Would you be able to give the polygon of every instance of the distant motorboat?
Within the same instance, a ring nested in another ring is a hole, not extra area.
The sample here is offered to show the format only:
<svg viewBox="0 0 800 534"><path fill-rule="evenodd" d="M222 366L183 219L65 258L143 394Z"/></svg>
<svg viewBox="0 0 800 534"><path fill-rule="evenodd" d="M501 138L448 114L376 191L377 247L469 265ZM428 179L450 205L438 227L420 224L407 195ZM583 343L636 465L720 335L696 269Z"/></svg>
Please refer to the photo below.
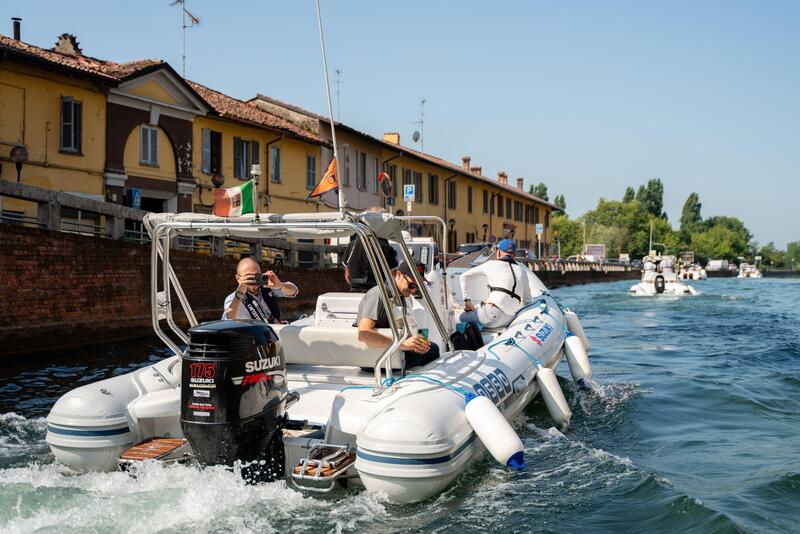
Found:
<svg viewBox="0 0 800 534"><path fill-rule="evenodd" d="M759 279L763 277L763 275L755 265L751 265L746 263L741 263L739 269L739 273L737 278L752 278Z"/></svg>
<svg viewBox="0 0 800 534"><path fill-rule="evenodd" d="M691 286L681 282L674 270L675 260L674 256L647 256L643 260L642 280L630 288L629 293L634 296L675 296L696 295L697 291Z"/></svg>
<svg viewBox="0 0 800 534"><path fill-rule="evenodd" d="M692 264L682 268L680 274L679 278L683 280L692 280L696 281L703 280L707 279L707 271L697 264Z"/></svg>

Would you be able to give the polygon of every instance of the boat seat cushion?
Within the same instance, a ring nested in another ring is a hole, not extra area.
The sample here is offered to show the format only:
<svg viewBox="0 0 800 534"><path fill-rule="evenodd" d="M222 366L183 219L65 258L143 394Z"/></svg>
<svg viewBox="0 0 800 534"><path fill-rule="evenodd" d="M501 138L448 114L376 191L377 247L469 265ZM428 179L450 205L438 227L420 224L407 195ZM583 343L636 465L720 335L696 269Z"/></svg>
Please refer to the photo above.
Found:
<svg viewBox="0 0 800 534"><path fill-rule="evenodd" d="M337 366L374 367L381 352L378 348L371 347L358 340L358 329L353 327L330 327L307 324L273 325L278 334L280 339L285 362L291 364ZM391 359L393 368L402 368L404 360L402 351L398 351ZM383 334L391 338L391 331L387 329L378 329Z"/></svg>

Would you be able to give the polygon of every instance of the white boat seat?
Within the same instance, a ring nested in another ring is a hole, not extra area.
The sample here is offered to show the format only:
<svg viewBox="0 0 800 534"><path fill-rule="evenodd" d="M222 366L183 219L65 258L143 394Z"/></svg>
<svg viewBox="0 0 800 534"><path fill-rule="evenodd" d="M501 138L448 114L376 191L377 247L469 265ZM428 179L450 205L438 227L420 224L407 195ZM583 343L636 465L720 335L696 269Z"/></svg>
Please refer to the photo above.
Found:
<svg viewBox="0 0 800 534"><path fill-rule="evenodd" d="M284 361L289 364L337 366L373 367L381 353L380 349L370 347L358 340L358 329L352 326L342 327L319 326L311 324L290 324L286 325L272 325L280 338ZM393 368L399 369L403 367L404 357L401 351L391 357ZM391 338L391 331L387 329L378 329L383 334Z"/></svg>
<svg viewBox="0 0 800 534"><path fill-rule="evenodd" d="M318 297L314 316L316 326L327 327L341 327L352 326L356 319L359 306L361 301L366 293L349 293L331 292L322 294Z"/></svg>

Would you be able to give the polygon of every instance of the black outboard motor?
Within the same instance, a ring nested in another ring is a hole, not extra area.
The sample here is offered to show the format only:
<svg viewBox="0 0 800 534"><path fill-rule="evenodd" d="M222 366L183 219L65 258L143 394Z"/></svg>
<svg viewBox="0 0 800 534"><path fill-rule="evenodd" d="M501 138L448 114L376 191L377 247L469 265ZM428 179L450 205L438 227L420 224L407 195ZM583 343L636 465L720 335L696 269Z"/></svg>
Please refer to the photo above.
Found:
<svg viewBox="0 0 800 534"><path fill-rule="evenodd" d="M254 483L277 480L284 476L284 455L282 429L288 391L285 373L286 367L280 353L278 335L264 322L249 320L224 320L201 324L189 329L190 343L182 364L181 407L181 428L201 465L221 465L232 466L238 461L242 466L242 474L246 481Z"/></svg>
<svg viewBox="0 0 800 534"><path fill-rule="evenodd" d="M661 275L657 275L654 282L655 284L655 290L657 294L663 294L665 290L665 281L663 276Z"/></svg>

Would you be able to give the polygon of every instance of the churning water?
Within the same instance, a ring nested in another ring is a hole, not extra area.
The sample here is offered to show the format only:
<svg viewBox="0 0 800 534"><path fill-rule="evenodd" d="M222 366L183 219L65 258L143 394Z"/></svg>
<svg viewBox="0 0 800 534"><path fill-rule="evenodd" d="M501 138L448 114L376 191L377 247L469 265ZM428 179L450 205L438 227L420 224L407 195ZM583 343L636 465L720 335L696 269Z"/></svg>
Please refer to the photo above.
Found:
<svg viewBox="0 0 800 534"><path fill-rule="evenodd" d="M591 344L597 391L580 391L563 377L561 382L575 415L569 428L562 433L552 428L540 399L533 402L516 426L526 446L528 468L520 473L506 471L486 456L440 496L422 503L401 506L387 503L378 495L354 492L319 498L302 495L281 482L258 487L244 485L237 476L224 470L150 466L137 479L120 472L72 476L61 473L44 443L46 413L60 394L77 385L124 372L166 356L147 341L113 346L52 359L58 363L5 364L0 379L0 531L174 532L321 531L395 532L410 531L681 532L800 531L800 281L716 279L695 283L702 295L671 300L628 297L629 281L559 289L555 296L581 313ZM568 378L565 364L558 371Z"/></svg>

